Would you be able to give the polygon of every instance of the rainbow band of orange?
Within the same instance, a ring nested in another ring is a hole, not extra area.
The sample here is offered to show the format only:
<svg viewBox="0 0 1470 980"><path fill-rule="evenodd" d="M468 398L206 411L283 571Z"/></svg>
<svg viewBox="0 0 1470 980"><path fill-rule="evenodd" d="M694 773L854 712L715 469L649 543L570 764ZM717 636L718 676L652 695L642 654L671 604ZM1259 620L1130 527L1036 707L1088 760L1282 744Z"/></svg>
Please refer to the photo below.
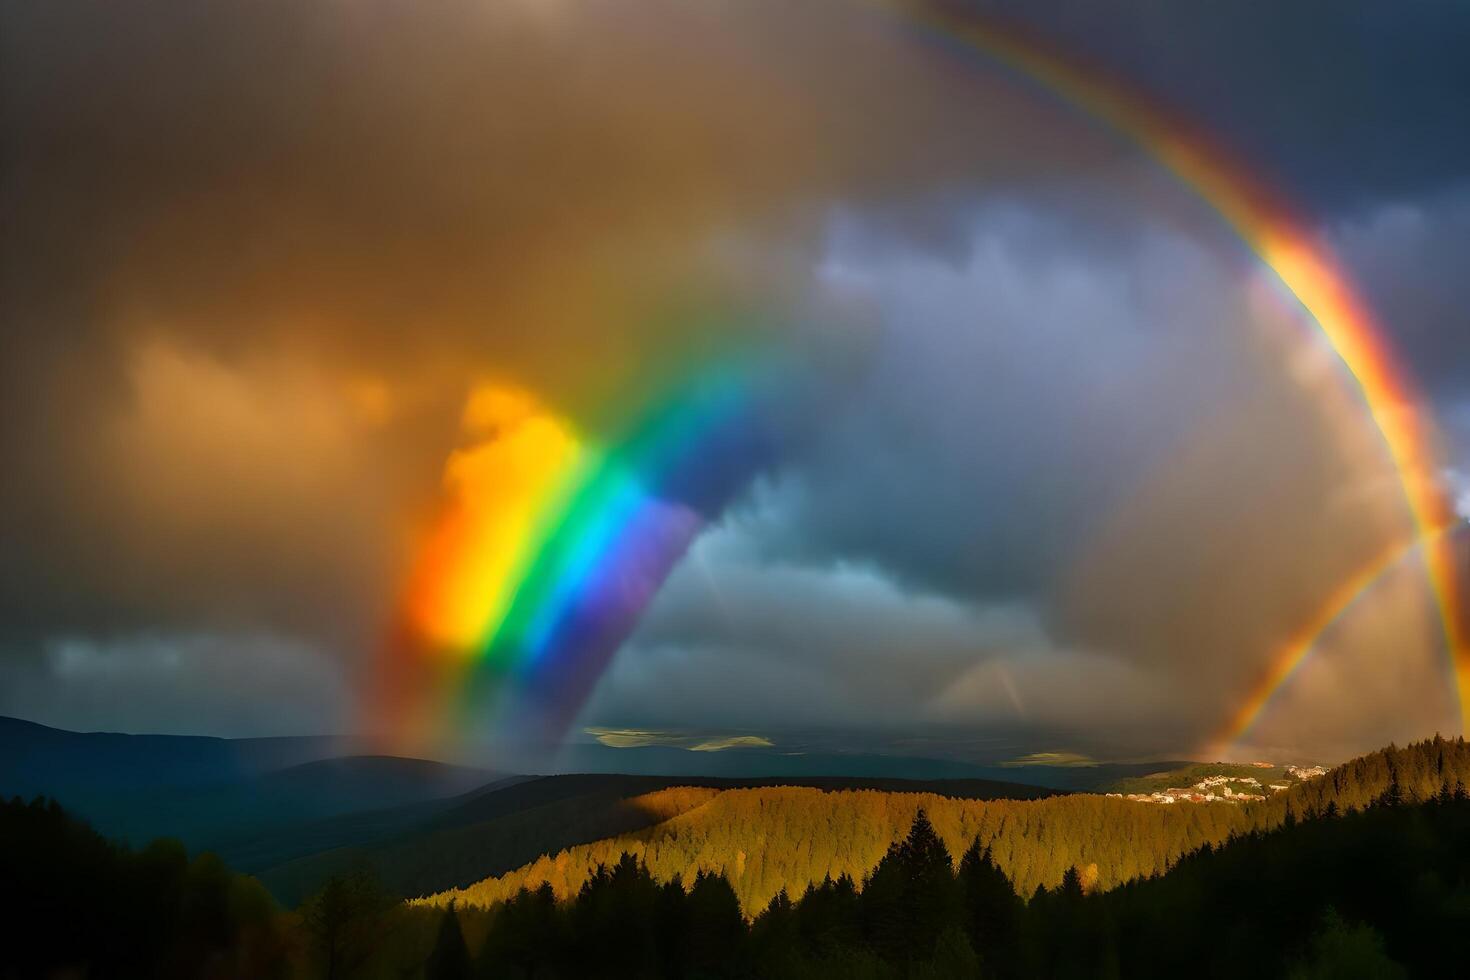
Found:
<svg viewBox="0 0 1470 980"><path fill-rule="evenodd" d="M495 385L476 389L465 412L467 426L483 437L475 445L454 453L446 467L447 500L406 584L402 612L383 652L378 711L392 721L401 751L477 725L494 724L497 743L535 752L556 744L692 539L771 454L766 413L773 405L785 374L775 356L726 343L677 360L668 382L644 381L609 413L621 423L594 444L518 390Z"/></svg>
<svg viewBox="0 0 1470 980"><path fill-rule="evenodd" d="M1276 276L1310 316L1351 375L1385 443L1404 490L1416 542L1424 541L1430 583L1448 644L1458 689L1462 728L1470 729L1470 645L1460 609L1454 557L1442 533L1457 521L1452 508L1439 490L1431 434L1418 407L1420 400L1398 366L1370 312L1328 254L1286 206L1198 130L1099 69L1053 50L1021 27L920 0L862 0L901 22L972 50L1016 72L1136 143L1215 212ZM1340 609L1382 572L1385 559L1380 556L1340 587L1275 659L1243 709L1233 717L1231 740L1243 731ZM1399 556L1414 543L1393 549Z"/></svg>

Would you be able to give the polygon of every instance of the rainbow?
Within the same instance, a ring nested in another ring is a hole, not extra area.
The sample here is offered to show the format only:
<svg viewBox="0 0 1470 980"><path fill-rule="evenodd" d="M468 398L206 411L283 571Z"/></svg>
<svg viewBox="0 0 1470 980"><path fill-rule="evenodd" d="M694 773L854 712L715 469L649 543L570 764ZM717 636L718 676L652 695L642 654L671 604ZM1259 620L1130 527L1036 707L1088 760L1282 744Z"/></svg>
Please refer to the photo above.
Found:
<svg viewBox="0 0 1470 980"><path fill-rule="evenodd" d="M1424 539L1393 543L1336 589L1310 622L1302 625L1272 656L1268 672L1262 676L1210 745L1210 754L1218 756L1244 737L1261 717L1274 695L1291 677L1316 647L1325 633L1337 623L1395 569L1417 552L1428 549L1451 556L1452 568L1456 534L1463 524L1441 530Z"/></svg>
<svg viewBox="0 0 1470 980"><path fill-rule="evenodd" d="M389 647L396 669L383 672L391 700L403 701L414 682L404 664L432 665L418 681L471 707L487 687L511 686L518 725L558 737L689 543L751 470L756 411L748 369L702 363L645 405L632 424L599 447L514 394L494 388L467 412L467 424L485 415L496 438L453 457L448 468L453 500L424 547ZM1421 546L1457 680L1462 719L1470 716L1470 657L1452 550L1441 544L1456 517L1439 488L1431 428L1419 408L1421 401L1350 281L1302 220L1207 135L1099 69L1049 47L1023 28L959 8L906 0L860 0L864 5L904 28L1001 65L1135 143L1214 211L1278 279L1316 326L1349 373L1398 471L1412 532L1352 575L1309 615L1280 649L1231 721L1224 739L1238 739L1331 623L1384 571Z"/></svg>
<svg viewBox="0 0 1470 980"><path fill-rule="evenodd" d="M1443 540L1458 518L1439 485L1432 431L1419 407L1422 401L1393 354L1371 312L1332 257L1291 210L1203 132L1098 68L1050 48L1024 28L958 8L915 0L861 0L910 29L979 54L1011 70L1134 142L1216 213L1268 268L1310 317L1351 376L1399 474L1414 532L1354 574L1305 620L1302 628L1277 652L1243 707L1233 715L1223 739L1233 741L1243 733L1316 639L1372 580L1421 542L1458 689L1462 726L1470 731L1470 634L1460 605L1454 552Z"/></svg>
<svg viewBox="0 0 1470 980"><path fill-rule="evenodd" d="M387 697L396 724L415 726L421 739L434 739L424 728L461 732L492 694L509 703L499 736L502 740L547 745L558 739L691 541L770 454L765 414L775 372L756 358L728 355L712 365L697 367L634 410L624 409L631 422L599 442L581 435L516 390L493 386L476 391L465 413L468 430L484 429L488 437L452 457L445 471L449 500L423 547L405 593L401 620L389 645ZM409 718L413 710L433 712L432 717Z"/></svg>

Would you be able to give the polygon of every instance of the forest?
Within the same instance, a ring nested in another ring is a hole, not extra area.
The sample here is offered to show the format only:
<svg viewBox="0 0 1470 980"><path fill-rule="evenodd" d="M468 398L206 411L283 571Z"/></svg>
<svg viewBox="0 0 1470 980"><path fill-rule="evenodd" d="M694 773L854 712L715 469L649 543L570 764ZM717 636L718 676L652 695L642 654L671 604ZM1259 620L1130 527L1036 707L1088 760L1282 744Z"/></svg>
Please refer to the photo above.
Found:
<svg viewBox="0 0 1470 980"><path fill-rule="evenodd" d="M642 805L675 815L639 830L548 854L514 871L433 896L432 902L487 906L548 882L559 901L573 897L600 865L613 865L625 851L647 865L656 879L692 881L700 871L728 877L748 917L756 914L783 888L793 895L828 878L861 880L908 829L918 809L923 808L955 862L977 838L1021 895L1031 895L1038 887L1057 888L1068 869L1077 868L1101 891L1165 872L1184 855L1254 831L1265 831L1324 812L1358 810L1377 799L1395 780L1409 799L1422 800L1437 795L1445 781L1470 783L1470 750L1462 740L1435 739L1402 749L1392 746L1337 767L1330 773L1258 803L1147 805L1087 793L1036 800L964 800L926 793L827 792L801 787L760 788L700 796L694 790L674 789L640 798Z"/></svg>
<svg viewBox="0 0 1470 980"><path fill-rule="evenodd" d="M759 908L742 904L738 883L722 870L662 875L642 856L627 850L594 867L569 895L545 881L484 905L456 899L406 902L388 892L367 868L334 876L295 909L282 909L254 879L235 874L210 855L191 856L164 840L137 851L106 840L46 800L0 804L0 863L8 934L2 976L373 978L608 977L1064 977L1264 974L1300 977L1454 975L1470 917L1470 805L1465 788L1470 752L1463 741L1434 740L1367 755L1264 804L1159 807L1082 796L1029 804L1082 801L1075 824L1046 823L1048 836L1027 836L1035 867L1065 833L1122 848L1128 834L1108 824L1115 807L1148 813L1214 811L1245 823L1114 886L1093 863L1072 865L1051 882L1021 888L994 846L1004 835L977 832L957 850L921 796L903 828L868 868L779 889ZM808 825L748 827L747 854L800 845ZM874 830L851 823L826 832L857 837Z"/></svg>

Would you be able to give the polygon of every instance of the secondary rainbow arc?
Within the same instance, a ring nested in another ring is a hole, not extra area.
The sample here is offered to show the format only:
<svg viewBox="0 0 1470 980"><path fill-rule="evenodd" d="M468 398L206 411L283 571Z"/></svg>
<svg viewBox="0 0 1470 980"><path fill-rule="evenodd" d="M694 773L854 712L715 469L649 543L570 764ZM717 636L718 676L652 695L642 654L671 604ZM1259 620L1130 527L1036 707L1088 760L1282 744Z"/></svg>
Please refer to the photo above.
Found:
<svg viewBox="0 0 1470 980"><path fill-rule="evenodd" d="M1369 310L1327 251L1288 206L1200 130L1103 71L1054 49L1019 25L922 0L860 0L864 4L908 26L963 46L1013 71L1134 142L1206 204L1275 275L1313 321L1352 378L1398 472L1414 534L1388 550L1399 555L1421 543L1458 693L1462 728L1470 731L1470 631L1459 603L1458 569L1444 532L1458 521L1450 502L1440 490L1430 428L1418 397ZM1289 676L1304 644L1296 642L1275 657L1246 702L1253 710L1233 713L1224 741L1233 741L1248 728L1274 690ZM1381 555L1353 573L1308 619L1304 629L1315 629L1306 650L1341 611L1344 595L1354 595L1384 571Z"/></svg>

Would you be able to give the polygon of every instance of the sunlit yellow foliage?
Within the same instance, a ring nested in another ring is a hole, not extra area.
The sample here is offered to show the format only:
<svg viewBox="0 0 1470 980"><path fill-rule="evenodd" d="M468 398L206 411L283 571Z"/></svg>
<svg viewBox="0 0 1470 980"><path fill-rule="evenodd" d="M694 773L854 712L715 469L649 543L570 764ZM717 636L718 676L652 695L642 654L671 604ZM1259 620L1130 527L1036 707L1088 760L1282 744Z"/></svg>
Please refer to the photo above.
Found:
<svg viewBox="0 0 1470 980"><path fill-rule="evenodd" d="M656 878L692 880L698 871L718 871L729 877L748 914L765 906L783 886L793 895L826 877L847 874L860 882L893 843L907 832L918 809L923 806L956 861L976 836L993 848L995 860L1025 895L1040 885L1055 886L1069 867L1097 865L1097 886L1107 889L1132 878L1162 872L1177 856L1206 842L1217 843L1247 826L1240 808L1226 805L1159 807L1094 796L1076 796L1037 801L963 801L936 795L863 790L830 792L801 786L713 791L705 804L642 830L545 856L516 871L431 897L428 901L488 905L505 899L521 888L550 883L560 899L574 895L598 864L613 864L625 850L645 861Z"/></svg>
<svg viewBox="0 0 1470 980"><path fill-rule="evenodd" d="M1287 820L1366 807L1393 786L1405 801L1425 800L1458 783L1470 783L1470 749L1464 741L1436 739L1403 749L1394 747L1360 758L1258 804L1182 803L1165 806L1084 793L1032 801L955 799L934 794L782 787L724 790L672 789L637 798L639 805L676 815L640 830L563 850L511 872L422 900L439 905L456 898L461 904L487 906L506 899L521 888L550 883L559 899L571 898L600 864L613 865L624 851L645 862L655 878L692 880L700 870L728 876L748 916L760 912L783 887L794 897L826 877L851 876L859 885L893 843L906 834L921 806L956 861L977 837L1023 897L1032 895L1038 886L1057 887L1068 869L1079 868L1087 891L1105 891L1134 879L1163 874L1183 855L1241 834L1275 828Z"/></svg>

